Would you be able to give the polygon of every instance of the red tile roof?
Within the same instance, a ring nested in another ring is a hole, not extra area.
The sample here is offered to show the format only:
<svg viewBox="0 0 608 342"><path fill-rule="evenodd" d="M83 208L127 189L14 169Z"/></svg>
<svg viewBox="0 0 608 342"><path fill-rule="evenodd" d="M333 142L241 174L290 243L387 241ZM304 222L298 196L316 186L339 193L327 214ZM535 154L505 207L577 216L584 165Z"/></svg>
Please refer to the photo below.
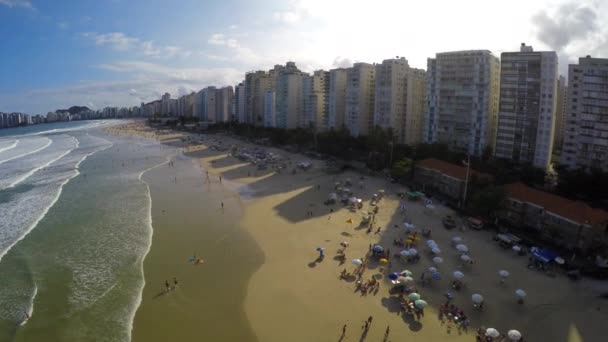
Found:
<svg viewBox="0 0 608 342"><path fill-rule="evenodd" d="M465 181L466 177L466 167L446 162L438 159L430 158L417 162L415 166L437 171L443 174L460 180ZM470 170L469 178L473 176L473 175L477 175L477 177L486 177L491 178L491 176L487 174L481 173L475 170L471 169Z"/></svg>
<svg viewBox="0 0 608 342"><path fill-rule="evenodd" d="M591 225L600 224L608 223L608 212L604 210L592 208L584 202L571 200L563 197L529 187L522 183L518 183L507 184L505 188L508 197L515 199L522 202L527 202L542 207L547 211L576 222L580 224L587 224Z"/></svg>

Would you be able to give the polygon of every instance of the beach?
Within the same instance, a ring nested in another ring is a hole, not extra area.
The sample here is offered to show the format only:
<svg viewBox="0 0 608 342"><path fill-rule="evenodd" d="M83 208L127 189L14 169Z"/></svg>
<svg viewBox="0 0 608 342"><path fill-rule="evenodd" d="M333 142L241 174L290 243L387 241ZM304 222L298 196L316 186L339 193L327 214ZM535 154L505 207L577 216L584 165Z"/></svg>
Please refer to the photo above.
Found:
<svg viewBox="0 0 608 342"><path fill-rule="evenodd" d="M330 173L324 170L324 161L313 160L311 170L291 172L297 162L311 158L268 147L257 147L289 159L292 165L279 173L272 169L260 170L255 166L231 156L229 147L253 149L254 145L222 135L203 136L201 142L196 135L180 133L183 155L199 162L202 169L199 183L205 185L207 171L220 198L224 198L228 211L231 201L238 204L230 216L237 220L233 229L246 231L259 257L246 275L239 279L246 286L230 305L238 306L250 334L239 337L243 341L353 341L360 340L473 341L478 327L495 328L503 334L512 329L520 330L526 341L602 341L601 323L608 317L608 304L597 296L605 289L605 283L584 279L575 283L559 273L551 275L527 268L528 258L501 248L493 240L494 232L442 228L441 219L454 212L437 202L431 210L420 201L403 201L396 195L407 190L382 178L369 177L353 171ZM192 268L184 259L191 253L187 241L197 241L197 232L190 228L163 234L163 216L156 210L154 241L145 262L146 286L143 301L136 315L134 340L163 340L167 336L188 336L188 325L198 330L217 329L218 340L234 340L229 325L207 325L204 314L219 311L208 303L207 293L186 288L181 279L187 279L186 283L206 284L210 279L191 272ZM386 274L405 269L412 271L416 290L429 304L420 320L401 313L397 296L388 294L392 285ZM381 265L376 258L369 258L367 270L362 275L363 282L375 276L380 284L378 291L363 295L356 289L354 281L340 279L341 270L354 271L351 259L365 259L372 244L379 244L390 251L390 265ZM441 264L432 262L433 255L421 235L415 246L421 258L417 263L409 263L396 256L402 248L393 244L393 240L405 237L404 219L414 224L414 231L429 227L432 238L440 248ZM352 211L340 204L329 206L322 204L335 189L335 183L351 179L353 193L362 199L362 210ZM449 290L453 296L452 303L465 312L470 324L466 331L446 319L440 320L438 314ZM381 189L387 193L380 202L374 230L369 233L359 225L363 211L371 211L370 198ZM162 290L163 281L174 276L179 277L183 299L171 293L161 300L146 299ZM464 263L451 242L456 235L468 246L473 263ZM206 267L214 262L225 271L236 264L218 260L216 253L235 253L239 251L214 251L205 254ZM420 275L436 266L442 279L420 284ZM464 273L463 286L459 291L451 288L454 270ZM485 298L483 310L473 308L471 297L476 292ZM342 242L347 242L345 263L341 265L336 253ZM516 289L523 289L527 294L523 304L518 303ZM174 256L178 249L184 249L181 260L162 263ZM508 270L510 274L502 283L498 270ZM213 282L224 287L231 282L218 277ZM374 320L367 331L362 328L370 315ZM325 249L325 258L319 261L318 247ZM217 214L206 212L204 220ZM405 202L405 214L398 208ZM158 273L158 267L172 270ZM226 218L222 217L215 224L221 225ZM219 210L214 206L200 210ZM201 314L192 318L192 310ZM150 186L154 198L155 186Z"/></svg>

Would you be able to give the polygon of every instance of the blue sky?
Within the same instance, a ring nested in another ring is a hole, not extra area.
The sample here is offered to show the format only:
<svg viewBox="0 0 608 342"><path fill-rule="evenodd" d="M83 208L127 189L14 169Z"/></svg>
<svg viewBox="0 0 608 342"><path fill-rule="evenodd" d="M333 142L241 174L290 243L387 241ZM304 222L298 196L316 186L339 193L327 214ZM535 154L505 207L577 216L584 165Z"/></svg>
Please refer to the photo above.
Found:
<svg viewBox="0 0 608 342"><path fill-rule="evenodd" d="M406 57L413 67L426 68L426 58L437 52L470 49L488 49L497 54L517 49L520 42L526 42L538 49L558 50L562 70L577 57L591 54L597 57L608 57L607 5L601 0L568 1L538 0L512 0L507 7L503 1L475 0L462 1L360 0L280 0L260 1L231 0L215 1L191 0L168 1L164 0L0 0L0 111L17 111L43 113L72 105L87 105L94 108L134 105L157 98L166 91L175 96L210 85L230 85L242 80L246 71L263 68L293 60L305 71L349 65L354 61L376 62L399 55Z"/></svg>

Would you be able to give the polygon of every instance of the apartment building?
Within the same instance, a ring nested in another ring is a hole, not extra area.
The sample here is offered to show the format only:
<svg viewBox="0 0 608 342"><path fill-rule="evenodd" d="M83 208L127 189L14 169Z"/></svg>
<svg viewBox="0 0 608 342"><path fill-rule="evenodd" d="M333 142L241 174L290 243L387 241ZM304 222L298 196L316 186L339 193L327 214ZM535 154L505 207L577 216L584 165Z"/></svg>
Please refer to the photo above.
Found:
<svg viewBox="0 0 608 342"><path fill-rule="evenodd" d="M569 70L567 108L568 112L561 159L561 163L572 169L582 168L587 170L595 168L608 172L608 59L595 58L587 57L579 59L579 63L569 65Z"/></svg>
<svg viewBox="0 0 608 342"><path fill-rule="evenodd" d="M216 109L215 118L216 122L227 122L233 120L233 111L234 95L234 91L232 86L227 86L221 88L217 90L216 95Z"/></svg>
<svg viewBox="0 0 608 342"><path fill-rule="evenodd" d="M567 86L565 77L560 75L558 79L557 86L557 91L556 112L555 119L554 142L553 144L554 154L556 150L561 152L562 149L565 126L567 118Z"/></svg>
<svg viewBox="0 0 608 342"><path fill-rule="evenodd" d="M201 99L201 113L200 120L203 122L216 122L217 104L217 95L218 91L216 87L211 86L202 90Z"/></svg>
<svg viewBox="0 0 608 342"><path fill-rule="evenodd" d="M302 81L302 114L300 118L299 127L306 128L312 128L319 132L328 130L329 110L329 103L328 99L329 95L329 72L321 70L317 70L311 75L304 75Z"/></svg>
<svg viewBox="0 0 608 342"><path fill-rule="evenodd" d="M276 127L276 93L273 91L267 91L264 98L264 127L268 127L271 128Z"/></svg>
<svg viewBox="0 0 608 342"><path fill-rule="evenodd" d="M446 143L452 150L462 151L479 157L485 150L494 146L498 111L500 62L489 50L470 50L464 51L437 53L435 58L429 58L427 64L427 106L424 119L424 140L428 143Z"/></svg>
<svg viewBox="0 0 608 342"><path fill-rule="evenodd" d="M287 62L285 67L280 69L276 80L275 108L275 116L276 127L286 129L294 129L299 126L302 109L302 88L304 73L298 69L294 62Z"/></svg>
<svg viewBox="0 0 608 342"><path fill-rule="evenodd" d="M249 124L259 126L263 126L263 114L264 96L266 92L270 90L271 83L270 76L266 71L254 71L246 74L245 85L245 93L246 97L245 108L246 115L244 120Z"/></svg>
<svg viewBox="0 0 608 342"><path fill-rule="evenodd" d="M340 129L344 126L345 110L346 92L347 70L348 69L341 68L337 69L333 69L329 71L329 83L328 106L328 129Z"/></svg>
<svg viewBox="0 0 608 342"><path fill-rule="evenodd" d="M235 120L240 123L246 123L246 90L245 83L241 81L235 88L234 96L235 114Z"/></svg>
<svg viewBox="0 0 608 342"><path fill-rule="evenodd" d="M345 126L349 131L352 136L367 136L373 126L375 76L375 65L364 63L355 63L352 68L347 69L345 108Z"/></svg>
<svg viewBox="0 0 608 342"><path fill-rule="evenodd" d="M523 43L519 52L506 52L501 54L500 95L499 116L495 148L495 156L517 162L528 163L540 168L547 168L551 161L553 146L557 100L557 83L558 79L557 68L557 55L555 51L538 52Z"/></svg>
<svg viewBox="0 0 608 342"><path fill-rule="evenodd" d="M422 69L417 69L411 68L407 76L406 95L406 111L405 119L400 122L404 125L400 128L401 135L397 136L397 141L402 144L413 145L418 144L423 142L423 130L426 95L426 71Z"/></svg>

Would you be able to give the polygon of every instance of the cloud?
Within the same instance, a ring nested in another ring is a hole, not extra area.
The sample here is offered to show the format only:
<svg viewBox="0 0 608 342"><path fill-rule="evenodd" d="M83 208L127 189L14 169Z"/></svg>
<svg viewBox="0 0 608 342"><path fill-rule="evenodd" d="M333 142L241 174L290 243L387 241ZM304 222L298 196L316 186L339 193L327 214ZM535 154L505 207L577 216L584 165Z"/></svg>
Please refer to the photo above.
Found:
<svg viewBox="0 0 608 342"><path fill-rule="evenodd" d="M0 0L0 5L4 5L10 8L17 8L19 7L33 10L36 8L32 5L31 1L25 0Z"/></svg>
<svg viewBox="0 0 608 342"><path fill-rule="evenodd" d="M123 33L119 32L100 34L93 32L88 32L80 34L85 38L95 42L96 45L101 46L109 46L118 51L136 50L136 53L146 57L160 58L183 57L187 57L191 55L191 51L182 48L178 46L167 45L167 46L158 45L153 41L143 41L139 38L131 37Z"/></svg>
<svg viewBox="0 0 608 342"><path fill-rule="evenodd" d="M238 29L239 27L238 25L232 24L234 25L231 25L230 24L229 29L234 30Z"/></svg>
<svg viewBox="0 0 608 342"><path fill-rule="evenodd" d="M532 22L536 29L536 36L539 40L558 52L565 48L575 41L588 39L587 38L598 29L598 17L594 9L574 2L570 2L561 5L554 13L550 14L544 9L532 17Z"/></svg>
<svg viewBox="0 0 608 342"><path fill-rule="evenodd" d="M340 56L337 56L334 60L331 67L334 68L348 68L353 66L353 61L348 58L344 58Z"/></svg>
<svg viewBox="0 0 608 342"><path fill-rule="evenodd" d="M69 23L68 23L64 21L60 22L57 25L60 29L65 30L69 29Z"/></svg>
<svg viewBox="0 0 608 342"><path fill-rule="evenodd" d="M118 51L124 51L130 49L139 42L139 38L130 37L125 34L121 32L115 32L104 34L100 34L93 32L86 32L81 34L84 37L90 39L94 41L96 45L101 46L107 45Z"/></svg>
<svg viewBox="0 0 608 342"><path fill-rule="evenodd" d="M297 12L293 11L277 11L273 13L273 18L278 21L289 24L293 24L297 22L301 19L301 15Z"/></svg>

